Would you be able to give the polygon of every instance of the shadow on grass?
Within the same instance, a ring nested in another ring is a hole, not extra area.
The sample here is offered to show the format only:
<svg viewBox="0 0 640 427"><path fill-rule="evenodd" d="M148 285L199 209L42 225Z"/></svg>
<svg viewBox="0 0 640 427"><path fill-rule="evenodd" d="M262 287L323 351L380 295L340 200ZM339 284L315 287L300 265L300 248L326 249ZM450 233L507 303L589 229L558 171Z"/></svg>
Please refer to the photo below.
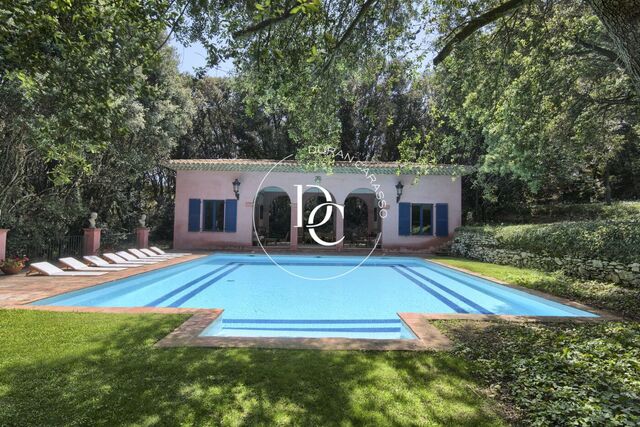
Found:
<svg viewBox="0 0 640 427"><path fill-rule="evenodd" d="M477 371L484 380L498 389L506 405L503 411L511 420L526 425L636 425L640 415L640 391L637 380L640 370L637 360L640 356L640 326L634 322L608 322L577 325L571 322L547 324L522 324L510 322L476 322L440 321L435 324L459 345L454 352L475 363Z"/></svg>
<svg viewBox="0 0 640 427"><path fill-rule="evenodd" d="M144 315L137 316L67 313L17 312L0 311L0 337L9 344L0 349L0 424L43 425L75 424L108 425L139 424L143 425L212 424L254 425L261 424L334 425L341 424L412 425L495 425L501 423L485 400L473 391L475 387L462 360L445 353L382 353L238 349L154 348L153 343L174 328L184 319L176 316Z"/></svg>

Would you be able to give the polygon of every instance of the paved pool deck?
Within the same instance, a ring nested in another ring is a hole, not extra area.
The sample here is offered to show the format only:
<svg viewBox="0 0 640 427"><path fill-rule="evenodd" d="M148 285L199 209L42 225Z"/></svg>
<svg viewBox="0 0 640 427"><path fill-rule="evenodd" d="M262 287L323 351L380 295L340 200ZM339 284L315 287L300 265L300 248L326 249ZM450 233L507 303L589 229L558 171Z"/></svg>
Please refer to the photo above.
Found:
<svg viewBox="0 0 640 427"><path fill-rule="evenodd" d="M300 338L228 337L199 336L203 331L223 313L223 308L205 309L150 307L93 307L71 306L38 306L29 304L38 300L98 285L198 259L212 254L208 252L201 252L151 265L114 272L99 276L56 277L52 276L27 276L23 273L10 276L0 275L0 309L13 309L68 312L144 314L148 313L171 314L192 314L185 322L157 343L156 347L239 347L328 350L369 350L382 351L395 350L414 351L449 350L453 343L429 322L435 320L465 320L478 321L497 320L519 322L559 322L586 323L623 319L603 310L598 310L573 301L514 285L442 263L441 265L483 278L535 295L596 314L600 317L569 317L457 314L411 313L397 313L401 319L417 338L413 340L401 339ZM415 256L437 263L437 260L426 258L422 255L401 253L396 256ZM344 255L354 255L350 252Z"/></svg>

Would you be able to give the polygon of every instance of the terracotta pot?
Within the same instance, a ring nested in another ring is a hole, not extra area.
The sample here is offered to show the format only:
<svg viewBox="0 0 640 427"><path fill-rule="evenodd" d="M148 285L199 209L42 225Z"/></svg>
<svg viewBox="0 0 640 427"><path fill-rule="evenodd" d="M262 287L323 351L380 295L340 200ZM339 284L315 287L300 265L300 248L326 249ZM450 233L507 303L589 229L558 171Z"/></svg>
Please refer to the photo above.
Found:
<svg viewBox="0 0 640 427"><path fill-rule="evenodd" d="M6 275L18 274L19 273L23 270L24 266L25 265L18 265L20 266L11 267L5 266L7 267L0 267L0 270Z"/></svg>

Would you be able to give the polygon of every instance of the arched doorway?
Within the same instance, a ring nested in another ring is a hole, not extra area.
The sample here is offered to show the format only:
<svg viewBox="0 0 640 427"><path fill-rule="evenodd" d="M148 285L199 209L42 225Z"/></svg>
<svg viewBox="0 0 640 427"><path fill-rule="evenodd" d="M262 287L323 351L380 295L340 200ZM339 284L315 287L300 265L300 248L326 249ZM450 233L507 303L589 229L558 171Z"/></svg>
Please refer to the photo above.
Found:
<svg viewBox="0 0 640 427"><path fill-rule="evenodd" d="M258 236L254 234L253 239L254 245L258 245L258 238L264 246L288 246L290 242L291 201L287 193L281 187L267 187L259 191L254 208L254 219Z"/></svg>
<svg viewBox="0 0 640 427"><path fill-rule="evenodd" d="M358 248L373 247L379 234L382 229L382 220L378 213L377 202L375 194L371 189L362 188L354 190L348 194L345 200L344 231L345 238L344 243L345 247L353 247Z"/></svg>
<svg viewBox="0 0 640 427"><path fill-rule="evenodd" d="M322 192L316 188L309 188L303 195L303 222L305 225L298 234L298 243L301 245L306 245L321 246L312 237L309 231L308 223L309 217L313 209L319 205L328 201ZM334 242L336 239L336 219L339 214L334 207L332 216L326 223L319 227L315 227L315 231L319 238L327 242ZM327 211L330 207L327 206L318 210L315 215L315 221L320 222L325 216ZM335 202L335 197L331 195L333 201Z"/></svg>

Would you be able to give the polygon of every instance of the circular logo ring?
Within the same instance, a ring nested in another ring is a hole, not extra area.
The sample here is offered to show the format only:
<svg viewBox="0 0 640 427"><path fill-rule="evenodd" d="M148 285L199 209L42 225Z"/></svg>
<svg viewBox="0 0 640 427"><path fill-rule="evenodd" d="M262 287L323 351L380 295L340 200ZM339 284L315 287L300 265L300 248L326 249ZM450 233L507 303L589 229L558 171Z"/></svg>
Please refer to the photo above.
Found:
<svg viewBox="0 0 640 427"><path fill-rule="evenodd" d="M277 262L267 251L265 247L264 247L258 234L255 219L255 214L252 214L252 221L253 229L259 245L265 254L272 262L282 270L295 277L307 280L319 281L330 280L342 277L358 269L373 253L378 244L382 234L380 231L375 241L372 249L363 260L352 268L345 272L328 277L311 277L298 274L289 270ZM274 169L284 161L293 156L290 154L273 165L269 171L265 175L262 179L254 196L253 205L254 211L256 205L258 194L267 178Z"/></svg>

